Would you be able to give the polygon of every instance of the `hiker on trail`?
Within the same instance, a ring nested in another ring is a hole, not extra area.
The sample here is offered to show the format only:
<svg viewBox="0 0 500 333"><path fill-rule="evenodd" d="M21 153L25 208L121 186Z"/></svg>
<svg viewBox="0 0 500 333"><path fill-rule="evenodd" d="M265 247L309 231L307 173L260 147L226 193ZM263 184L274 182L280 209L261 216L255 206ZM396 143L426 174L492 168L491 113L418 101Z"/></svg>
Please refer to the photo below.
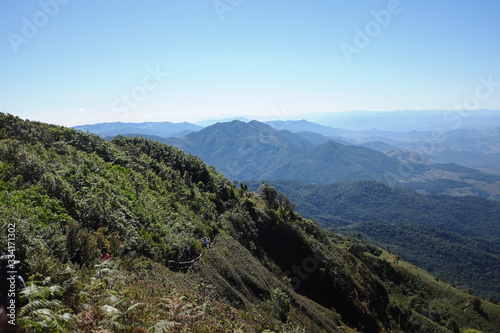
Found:
<svg viewBox="0 0 500 333"><path fill-rule="evenodd" d="M181 254L181 259L184 261L186 261L190 259L191 255L187 247L188 246L186 246L183 251L182 256Z"/></svg>
<svg viewBox="0 0 500 333"><path fill-rule="evenodd" d="M101 250L101 255L102 255L101 259L104 261L110 259L111 257L107 252L106 246L105 248L104 246Z"/></svg>
<svg viewBox="0 0 500 333"><path fill-rule="evenodd" d="M2 255L0 258L0 292L1 302L0 307L2 307L5 313L10 313L13 311L17 312L19 308L27 304L27 300L21 302L20 297L20 293L25 287L26 289L24 278L19 274L20 266L20 261L13 259L13 255Z"/></svg>
<svg viewBox="0 0 500 333"><path fill-rule="evenodd" d="M203 244L205 248L206 246L208 249L209 245L209 238L208 238L205 236L203 240Z"/></svg>
<svg viewBox="0 0 500 333"><path fill-rule="evenodd" d="M15 260L13 255L2 255L0 258L0 332L9 333L18 333L22 332L21 327L15 321L17 310L28 303L27 299L21 302L19 298L21 292L25 287L25 281L19 273L21 269L19 260Z"/></svg>
<svg viewBox="0 0 500 333"><path fill-rule="evenodd" d="M73 264L78 264L80 266L84 265L83 264L82 253L81 249L77 249L74 255L70 260Z"/></svg>

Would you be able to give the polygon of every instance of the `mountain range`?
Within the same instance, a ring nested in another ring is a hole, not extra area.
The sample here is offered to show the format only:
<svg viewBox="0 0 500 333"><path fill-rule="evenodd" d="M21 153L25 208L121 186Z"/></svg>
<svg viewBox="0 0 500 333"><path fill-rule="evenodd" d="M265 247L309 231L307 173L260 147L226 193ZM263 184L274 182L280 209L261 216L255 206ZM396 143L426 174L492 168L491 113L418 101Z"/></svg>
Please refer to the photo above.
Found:
<svg viewBox="0 0 500 333"><path fill-rule="evenodd" d="M317 144L332 140L345 145L359 145L386 153L396 150L407 152L422 159L427 159L435 163L454 163L481 170L488 173L500 174L500 121L499 112L491 111L478 111L465 118L458 117L456 111L412 112L407 111L387 113L379 112L343 113L318 118L323 124L302 120L277 120L263 122L278 130L286 130L306 136ZM181 137L218 123L216 120L200 122L196 124L163 122L133 123L109 123L75 126L75 128L111 138L117 135L152 135L163 138ZM352 130L353 126L342 127L346 123L327 121L327 119L345 119L361 119L372 127L365 129ZM406 126L386 126L394 123L402 124L406 120ZM248 123L249 119L239 118L238 120ZM334 124L338 127L330 127L325 124ZM417 125L427 123L427 127ZM220 122L230 122L230 120Z"/></svg>
<svg viewBox="0 0 500 333"><path fill-rule="evenodd" d="M318 145L306 136L285 131L277 130L265 124L255 121L245 123L238 121L227 123L219 123L181 138L172 138L164 141L192 154L196 155L215 167L230 179L258 179L262 180L277 179L299 179L307 182L328 183L341 180L354 179L359 177L382 180L385 170L396 174L399 163L383 154L366 148L358 147L348 147L330 140ZM371 165L364 167L367 158L371 159Z"/></svg>
<svg viewBox="0 0 500 333"><path fill-rule="evenodd" d="M280 130L256 121L247 122L235 121L227 123L219 123L189 134L184 137L161 140L199 157L231 179L240 180L299 180L307 183L326 184L334 182L359 179L375 180L414 189L424 193L465 195L470 194L493 198L500 198L500 175L487 174L474 169L461 166L452 163L444 164L433 163L400 153L390 155L365 147L341 144L327 138L320 140L319 135L308 132L293 133L287 130Z"/></svg>
<svg viewBox="0 0 500 333"><path fill-rule="evenodd" d="M198 131L204 127L186 122L179 123L165 122L152 122L132 123L111 122L107 123L102 123L87 125L74 126L75 129L93 133L105 137L113 137L120 134L125 135L132 133L136 135L140 134L147 135L154 135L165 138L172 137L183 136L195 131Z"/></svg>

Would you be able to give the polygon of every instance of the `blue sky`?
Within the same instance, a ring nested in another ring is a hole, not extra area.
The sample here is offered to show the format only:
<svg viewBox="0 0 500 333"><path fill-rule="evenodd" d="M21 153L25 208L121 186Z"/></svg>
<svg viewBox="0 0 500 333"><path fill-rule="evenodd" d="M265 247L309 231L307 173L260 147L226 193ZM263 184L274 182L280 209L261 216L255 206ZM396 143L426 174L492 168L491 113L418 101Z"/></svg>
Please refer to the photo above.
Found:
<svg viewBox="0 0 500 333"><path fill-rule="evenodd" d="M266 120L301 117L305 114L357 110L419 110L464 108L500 110L500 2L496 0L431 1L427 0L354 1L350 0L159 0L129 1L65 0L17 1L0 0L0 110L24 118L69 126L112 121L134 122L151 121L193 122L204 119L243 116Z"/></svg>

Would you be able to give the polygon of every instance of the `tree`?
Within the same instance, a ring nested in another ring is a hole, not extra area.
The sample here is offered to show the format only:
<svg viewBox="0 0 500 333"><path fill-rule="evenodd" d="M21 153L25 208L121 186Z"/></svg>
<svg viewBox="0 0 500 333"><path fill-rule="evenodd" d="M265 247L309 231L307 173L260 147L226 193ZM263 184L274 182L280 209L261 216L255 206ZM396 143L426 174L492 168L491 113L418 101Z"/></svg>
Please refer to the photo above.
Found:
<svg viewBox="0 0 500 333"><path fill-rule="evenodd" d="M265 200L268 207L275 208L276 206L276 201L278 194L277 190L267 182L263 182L259 187L258 190L261 194L262 198Z"/></svg>
<svg viewBox="0 0 500 333"><path fill-rule="evenodd" d="M289 198L281 192L277 192L277 198L279 209L278 207L278 212L283 219L291 219L295 218L294 209L295 209L295 205L291 202Z"/></svg>

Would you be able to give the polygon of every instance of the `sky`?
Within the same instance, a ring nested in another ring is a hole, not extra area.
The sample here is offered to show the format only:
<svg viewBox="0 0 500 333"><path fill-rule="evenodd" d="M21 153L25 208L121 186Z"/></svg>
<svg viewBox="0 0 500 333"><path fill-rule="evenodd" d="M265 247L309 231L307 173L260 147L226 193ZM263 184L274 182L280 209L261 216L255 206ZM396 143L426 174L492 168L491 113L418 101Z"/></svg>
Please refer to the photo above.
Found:
<svg viewBox="0 0 500 333"><path fill-rule="evenodd" d="M20 1L0 0L0 111L27 119L68 126L118 121L125 122L164 121L176 122L235 117L247 117L255 119L290 119L304 115L354 110L383 111L401 110L500 109L500 0L431 1L425 0L354 1L350 0L152 0L133 1L61 0Z"/></svg>

